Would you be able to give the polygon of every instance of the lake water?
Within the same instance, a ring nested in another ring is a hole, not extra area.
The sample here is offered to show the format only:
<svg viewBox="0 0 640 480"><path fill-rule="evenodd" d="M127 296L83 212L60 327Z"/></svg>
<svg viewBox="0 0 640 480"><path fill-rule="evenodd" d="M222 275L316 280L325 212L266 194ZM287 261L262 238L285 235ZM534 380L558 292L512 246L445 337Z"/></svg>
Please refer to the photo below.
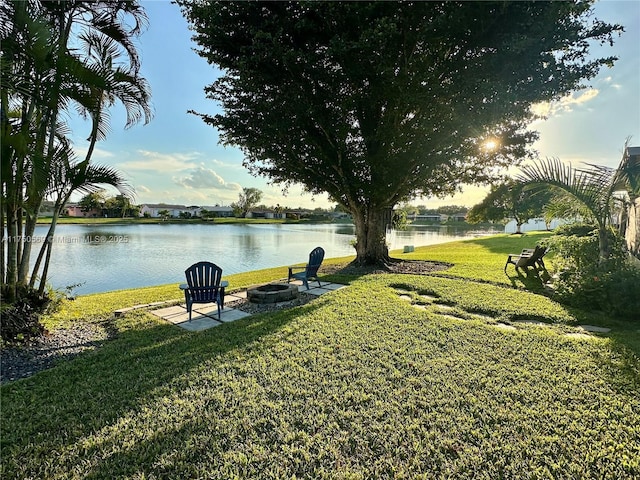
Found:
<svg viewBox="0 0 640 480"><path fill-rule="evenodd" d="M222 267L224 276L238 273L305 262L310 251L318 245L326 250L326 258L354 255L355 251L351 244L355 237L355 226L347 224L314 224L308 225L284 224L243 225L187 224L140 224L136 225L59 225L56 231L48 281L54 288L64 288L69 285L83 284L73 290L75 295L172 283L183 283L184 270L193 263L204 260L212 261ZM471 231L449 226L411 226L407 231L391 231L386 238L391 249L402 249L404 245L422 246L473 237L490 233L501 233L503 229L492 231ZM46 236L48 227L38 226L35 233L35 237ZM32 257L36 256L40 245L35 242ZM283 267L283 277L288 272Z"/></svg>

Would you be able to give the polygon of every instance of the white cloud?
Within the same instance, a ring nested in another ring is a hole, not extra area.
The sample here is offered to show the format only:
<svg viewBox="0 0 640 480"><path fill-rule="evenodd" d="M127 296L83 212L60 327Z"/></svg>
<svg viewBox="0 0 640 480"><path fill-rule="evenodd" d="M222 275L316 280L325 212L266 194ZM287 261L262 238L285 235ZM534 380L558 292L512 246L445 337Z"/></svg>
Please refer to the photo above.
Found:
<svg viewBox="0 0 640 480"><path fill-rule="evenodd" d="M104 159L108 159L116 157L112 152L102 149L95 147L92 153L91 160L94 161ZM75 145L74 144L73 149L78 158L83 160L88 152L88 144L84 143L86 144L81 146Z"/></svg>
<svg viewBox="0 0 640 480"><path fill-rule="evenodd" d="M173 181L177 184L187 188L198 189L208 189L212 188L217 189L237 190L237 184L233 183L228 183L218 174L214 170L207 168L201 164L189 172L186 176L178 177L174 177Z"/></svg>
<svg viewBox="0 0 640 480"><path fill-rule="evenodd" d="M574 106L580 106L591 101L599 95L599 90L591 88L583 92L572 93L562 98L558 101L550 102L542 102L532 105L531 109L534 114L545 117L550 117L560 113L571 112Z"/></svg>
<svg viewBox="0 0 640 480"><path fill-rule="evenodd" d="M173 173L187 170L195 166L195 161L200 154L194 153L162 153L143 150L138 150L137 155L142 158L136 160L126 161L120 164L121 169L140 171L152 171L158 173Z"/></svg>

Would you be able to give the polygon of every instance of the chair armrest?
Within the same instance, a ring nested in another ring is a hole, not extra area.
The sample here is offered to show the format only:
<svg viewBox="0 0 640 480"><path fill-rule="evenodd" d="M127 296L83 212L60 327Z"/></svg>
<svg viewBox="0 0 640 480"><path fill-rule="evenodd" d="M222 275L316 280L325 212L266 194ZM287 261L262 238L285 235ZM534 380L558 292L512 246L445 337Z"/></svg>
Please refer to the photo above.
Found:
<svg viewBox="0 0 640 480"><path fill-rule="evenodd" d="M180 284L179 287L181 290L187 290L189 288L188 285L189 284L184 283L182 284Z"/></svg>
<svg viewBox="0 0 640 480"><path fill-rule="evenodd" d="M290 266L288 267L289 271L291 271L295 269L298 269L303 270L307 268L307 266Z"/></svg>

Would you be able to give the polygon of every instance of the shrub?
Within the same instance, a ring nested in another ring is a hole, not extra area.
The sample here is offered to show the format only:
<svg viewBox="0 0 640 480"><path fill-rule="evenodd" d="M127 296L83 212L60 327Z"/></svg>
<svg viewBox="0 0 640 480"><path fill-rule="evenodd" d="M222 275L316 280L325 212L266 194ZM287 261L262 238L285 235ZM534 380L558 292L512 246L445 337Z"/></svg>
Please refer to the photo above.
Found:
<svg viewBox="0 0 640 480"><path fill-rule="evenodd" d="M612 313L621 317L636 321L640 320L640 270L630 266L621 270L612 272L604 278L603 282L605 286L607 301Z"/></svg>
<svg viewBox="0 0 640 480"><path fill-rule="evenodd" d="M40 318L42 314L51 312L59 308L61 300L60 295L54 291L50 291L41 297L36 290L30 289L19 292L19 299L14 303L3 308L0 323L0 334L2 341L11 343L24 341L41 335L45 332L45 328L40 322Z"/></svg>
<svg viewBox="0 0 640 480"><path fill-rule="evenodd" d="M554 235L567 236L575 236L582 237L587 236L596 230L597 227L595 225L587 223L573 222L575 223L570 223L559 226L554 230Z"/></svg>
<svg viewBox="0 0 640 480"><path fill-rule="evenodd" d="M549 239L547 243L554 253L554 266L558 276L554 283L557 299L564 303L583 308L607 311L626 318L633 319L638 316L640 297L640 271L629 264L624 240L611 229L609 240L612 254L606 263L599 264L598 232L588 225L576 224L559 228L554 236Z"/></svg>

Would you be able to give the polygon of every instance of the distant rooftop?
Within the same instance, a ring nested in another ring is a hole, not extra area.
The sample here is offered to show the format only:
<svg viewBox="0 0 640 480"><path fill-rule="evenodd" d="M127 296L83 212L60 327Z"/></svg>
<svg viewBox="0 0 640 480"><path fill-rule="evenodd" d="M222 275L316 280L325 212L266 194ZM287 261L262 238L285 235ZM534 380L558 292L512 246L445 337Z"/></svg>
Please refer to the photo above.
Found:
<svg viewBox="0 0 640 480"><path fill-rule="evenodd" d="M627 155L632 156L640 156L640 146L635 146L637 147L627 147L627 152L626 150Z"/></svg>

